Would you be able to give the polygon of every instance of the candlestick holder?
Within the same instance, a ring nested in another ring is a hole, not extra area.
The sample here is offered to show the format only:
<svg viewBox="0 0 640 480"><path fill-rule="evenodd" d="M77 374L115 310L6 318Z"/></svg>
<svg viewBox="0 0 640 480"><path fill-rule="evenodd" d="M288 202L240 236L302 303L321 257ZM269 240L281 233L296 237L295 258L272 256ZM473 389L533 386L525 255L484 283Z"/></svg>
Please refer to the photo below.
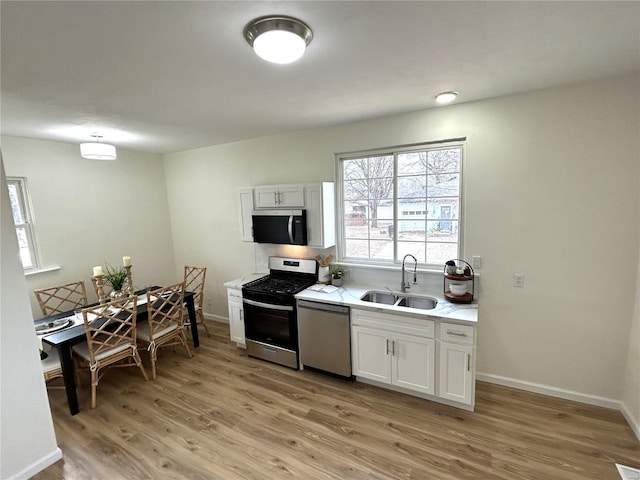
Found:
<svg viewBox="0 0 640 480"><path fill-rule="evenodd" d="M124 267L126 271L126 282L125 286L123 290L127 296L130 296L134 294L134 289L132 279L132 275L131 271L132 265L127 265L129 266L124 266Z"/></svg>
<svg viewBox="0 0 640 480"><path fill-rule="evenodd" d="M100 304L104 304L108 302L108 298L105 294L104 289L104 284L103 275L96 275L92 277L92 278L98 299Z"/></svg>

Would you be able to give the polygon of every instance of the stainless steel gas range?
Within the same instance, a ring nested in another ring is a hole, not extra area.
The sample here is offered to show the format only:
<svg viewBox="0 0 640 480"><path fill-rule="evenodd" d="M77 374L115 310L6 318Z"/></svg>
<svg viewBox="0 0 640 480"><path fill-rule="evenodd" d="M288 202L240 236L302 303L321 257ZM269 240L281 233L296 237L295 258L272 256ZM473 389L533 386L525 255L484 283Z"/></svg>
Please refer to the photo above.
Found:
<svg viewBox="0 0 640 480"><path fill-rule="evenodd" d="M315 260L278 257L269 257L270 274L242 286L247 355L297 369L299 364L299 353L296 305L294 295L315 283L317 276L317 264Z"/></svg>

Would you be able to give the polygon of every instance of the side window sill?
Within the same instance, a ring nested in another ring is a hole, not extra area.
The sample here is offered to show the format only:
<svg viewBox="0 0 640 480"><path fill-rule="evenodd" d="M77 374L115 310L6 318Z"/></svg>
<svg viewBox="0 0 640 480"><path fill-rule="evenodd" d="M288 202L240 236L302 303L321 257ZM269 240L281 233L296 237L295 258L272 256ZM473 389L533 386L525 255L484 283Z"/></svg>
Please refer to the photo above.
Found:
<svg viewBox="0 0 640 480"><path fill-rule="evenodd" d="M59 266L50 266L52 267L47 267L36 269L32 269L24 272L25 276L30 276L59 270L62 268Z"/></svg>

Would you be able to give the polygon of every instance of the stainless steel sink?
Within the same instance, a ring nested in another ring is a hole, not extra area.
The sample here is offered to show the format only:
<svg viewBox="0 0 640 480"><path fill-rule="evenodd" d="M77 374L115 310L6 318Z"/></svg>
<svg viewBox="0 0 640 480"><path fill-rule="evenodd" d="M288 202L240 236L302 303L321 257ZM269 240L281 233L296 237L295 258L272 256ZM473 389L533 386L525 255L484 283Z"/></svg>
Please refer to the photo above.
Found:
<svg viewBox="0 0 640 480"><path fill-rule="evenodd" d="M437 299L432 297L413 295L397 295L389 292L373 291L367 291L361 298L362 301L380 304L391 305L400 307L417 309L422 310L427 310L434 309L437 305Z"/></svg>
<svg viewBox="0 0 640 480"><path fill-rule="evenodd" d="M430 297L407 296L405 297L401 297L397 303L397 306L402 307L419 309L423 310L427 310L434 309L437 305L437 299Z"/></svg>
<svg viewBox="0 0 640 480"><path fill-rule="evenodd" d="M396 295L388 292L370 291L365 293L361 298L362 301L391 305L395 304L398 298Z"/></svg>

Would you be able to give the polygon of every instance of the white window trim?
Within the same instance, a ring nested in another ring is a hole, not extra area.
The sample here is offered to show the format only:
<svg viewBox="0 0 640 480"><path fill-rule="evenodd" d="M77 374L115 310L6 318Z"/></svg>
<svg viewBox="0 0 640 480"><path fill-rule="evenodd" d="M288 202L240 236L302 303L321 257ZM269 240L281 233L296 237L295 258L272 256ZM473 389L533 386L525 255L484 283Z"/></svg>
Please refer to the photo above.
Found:
<svg viewBox="0 0 640 480"><path fill-rule="evenodd" d="M384 154L390 154L394 156L395 163L397 154L413 151L420 151L425 149L434 148L460 147L462 156L460 168L459 217L459 223L458 258L465 258L466 203L465 198L466 184L465 180L466 148L466 137L457 138L413 144L394 146L386 148L339 153L335 153L336 203L336 235L336 262L342 265L395 269L399 268L402 260L395 260L395 250L397 246L394 241L394 261L383 261L372 259L366 259L344 258L345 247L344 242L345 233L344 228L344 210L343 187L343 170L341 164L341 160L355 159L367 156L374 156ZM419 263L420 271L436 273L440 265ZM394 198L394 226L399 218L397 210L397 202ZM397 188L397 171L394 170L394 181ZM398 189L394 188L394 197Z"/></svg>
<svg viewBox="0 0 640 480"><path fill-rule="evenodd" d="M32 266L23 269L26 274L36 273L45 270L41 268L40 256L38 246L36 239L34 224L34 215L26 177L7 177L7 185L12 184L17 186L18 198L24 217L24 223L20 224L15 224L16 228L20 227L25 228L27 235L27 241L32 260Z"/></svg>

